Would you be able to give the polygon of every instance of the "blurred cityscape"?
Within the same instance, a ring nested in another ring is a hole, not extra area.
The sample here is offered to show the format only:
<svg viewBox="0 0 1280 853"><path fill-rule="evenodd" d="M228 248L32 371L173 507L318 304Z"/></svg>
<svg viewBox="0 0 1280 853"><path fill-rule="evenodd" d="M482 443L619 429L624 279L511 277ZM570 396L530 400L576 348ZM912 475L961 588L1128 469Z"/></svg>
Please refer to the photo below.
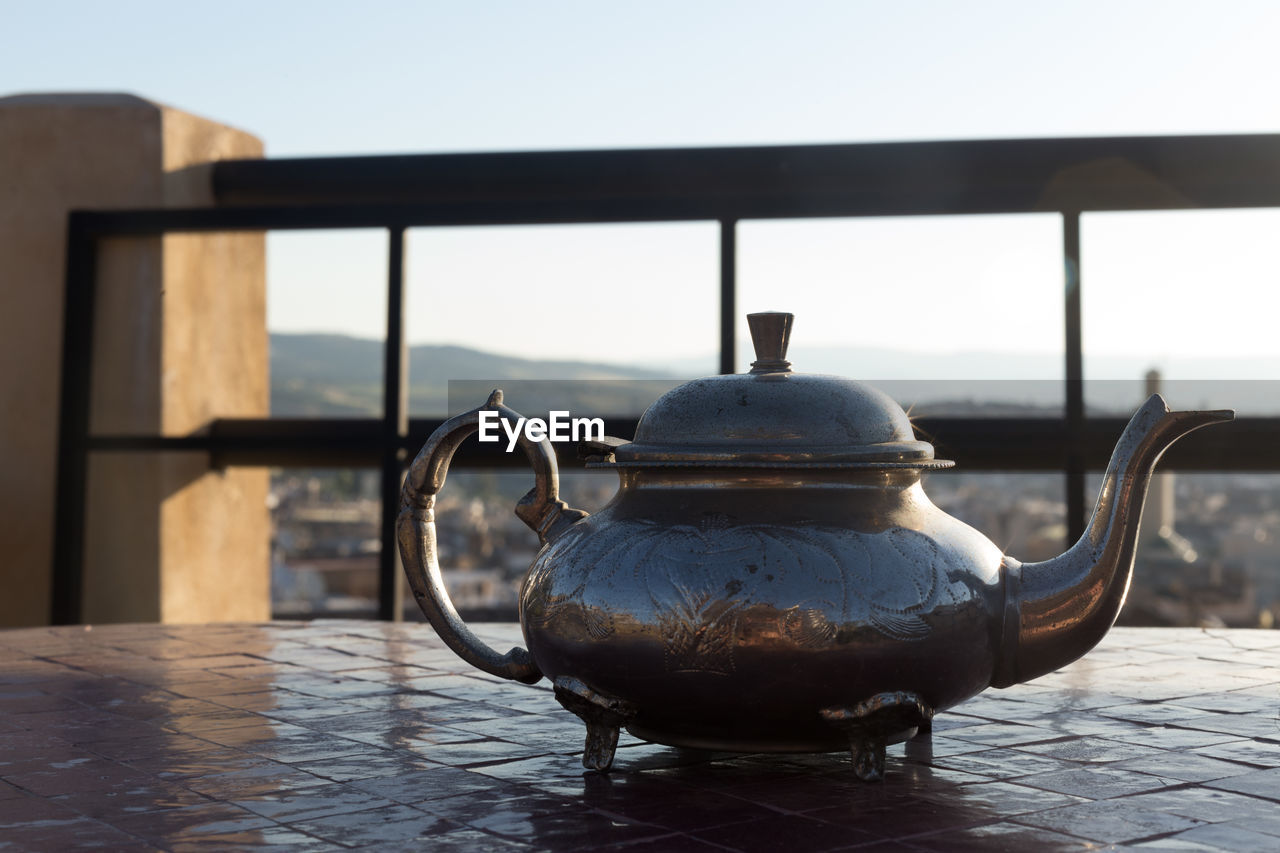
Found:
<svg viewBox="0 0 1280 853"><path fill-rule="evenodd" d="M1280 475L1195 473L1158 475L1149 494L1133 583L1120 622L1127 625L1273 627L1280 610ZM370 470L281 470L273 475L273 607L276 618L331 616L371 617L376 613L378 528L377 472ZM520 583L536 552L536 538L511 512L517 499L529 488L531 477L523 471L453 471L438 500L436 518L444 576L456 606L473 619L514 620ZM926 476L925 490L939 507L983 532L1005 551L1027 562L1051 557L1063 550L1065 531L1063 476L1051 473L968 473L947 470ZM564 471L561 494L573 506L595 511L616 491L617 475L607 471ZM406 612L406 618L419 618L415 610Z"/></svg>
<svg viewBox="0 0 1280 853"><path fill-rule="evenodd" d="M1157 474L1147 499L1134 579L1120 621L1121 625L1272 627L1280 613L1280 474ZM276 618L376 616L379 533L378 471L354 469L320 470L285 469L273 471L270 496L273 522L272 612ZM536 552L537 539L512 512L517 501L533 483L528 471L453 469L436 503L436 522L443 574L456 607L471 619L515 620L520 583ZM448 376L483 375L497 378L527 414L554 408L636 414L677 379L640 380L661 371L569 362L533 362L458 348L414 347L410 404L415 412L467 409L487 396L490 380L446 381ZM1025 562L1055 557L1066 545L1065 479L1061 473L966 473L961 459L957 469L925 475L925 492L943 510L975 527L1008 553ZM272 412L277 415L376 415L379 403L381 344L338 336L272 336ZM918 414L996 417L1061 417L1061 382L912 382L875 382ZM1202 407L1277 399L1273 382L1199 383L1177 386L1176 397ZM562 470L561 496L572 506L594 512L607 503L618 487L614 471ZM1161 380L1135 373L1133 382L1090 382L1091 412L1127 415ZM836 362L833 372L864 376L869 370ZM1091 505L1100 486L1100 474L1091 477L1085 494ZM421 618L409 595L405 618ZM549 375L566 377L559 383L528 380ZM960 391L967 396L945 400L938 395Z"/></svg>
<svg viewBox="0 0 1280 853"><path fill-rule="evenodd" d="M344 469L338 470L276 470L272 477L271 502L274 533L272 548L273 615L277 618L349 617L373 619L377 610L378 529L380 514L377 471ZM470 618L493 621L516 620L519 586L538 549L536 536L512 513L515 503L532 486L532 474L524 471L473 471L453 469L436 503L435 514L442 569L449 592L457 608ZM571 506L593 511L605 505L615 490L617 478L611 471L561 471L561 495ZM406 618L421 618L410 597Z"/></svg>

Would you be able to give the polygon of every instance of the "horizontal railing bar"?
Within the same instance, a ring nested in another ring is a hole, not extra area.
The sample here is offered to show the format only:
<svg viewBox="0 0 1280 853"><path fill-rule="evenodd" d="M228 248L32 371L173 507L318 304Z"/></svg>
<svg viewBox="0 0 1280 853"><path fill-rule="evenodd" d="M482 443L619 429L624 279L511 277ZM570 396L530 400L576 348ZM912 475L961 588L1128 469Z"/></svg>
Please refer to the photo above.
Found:
<svg viewBox="0 0 1280 853"><path fill-rule="evenodd" d="M1061 471L1065 469L1070 438L1066 422L1050 418L946 418L914 417L912 421L921 437L932 442L939 457L953 459L964 470ZM1280 429L1280 417L1246 417L1198 431L1173 445L1160 459L1159 470L1251 472L1280 471L1280 448L1274 440ZM1128 417L1093 417L1084 421L1081 452L1088 470L1104 470Z"/></svg>
<svg viewBox="0 0 1280 853"><path fill-rule="evenodd" d="M89 438L88 449L101 452L205 452L214 454L216 466L329 467L375 467L387 442L379 419L223 419L213 422L207 434L183 436L96 436ZM954 459L962 469L977 471L1061 471L1070 445L1066 423L1056 418L943 418L919 417L912 419L919 436L934 443L938 457ZM1212 471L1280 471L1280 448L1273 439L1280 431L1280 417L1248 417L1198 432L1171 448L1161 460L1161 470ZM1104 468L1127 419L1119 417L1093 418L1086 421L1083 448L1085 462L1092 471ZM524 455L467 443L459 451L455 466L483 468L524 467ZM411 419L407 437L394 440L396 447L415 452L442 422L438 419ZM605 417L607 434L628 438L634 435L637 418ZM572 444L557 444L558 456L566 467L581 466Z"/></svg>
<svg viewBox="0 0 1280 853"><path fill-rule="evenodd" d="M213 164L213 188L219 204L438 202L477 201L503 205L544 198L617 203L664 198L711 206L712 218L769 215L749 212L754 206L799 208L826 204L849 215L898 212L976 213L1045 210L1100 210L1270 206L1280 205L1280 134L1257 135L987 140L703 148L516 152L231 160Z"/></svg>
<svg viewBox="0 0 1280 853"><path fill-rule="evenodd" d="M265 207L144 209L125 211L73 211L87 232L95 237L138 236L194 232L382 228L602 224L736 220L996 214L1059 212L1057 208L1025 208L997 191L982 191L981 197L943 199L916 197L904 192L828 198L745 198L722 202L700 202L671 199L604 201L461 202L446 204L373 205L360 208L340 205ZM1221 204L1202 201L1162 205L1128 206L1079 203L1083 211L1280 207L1280 188L1276 193L1247 202L1238 198L1223 199Z"/></svg>

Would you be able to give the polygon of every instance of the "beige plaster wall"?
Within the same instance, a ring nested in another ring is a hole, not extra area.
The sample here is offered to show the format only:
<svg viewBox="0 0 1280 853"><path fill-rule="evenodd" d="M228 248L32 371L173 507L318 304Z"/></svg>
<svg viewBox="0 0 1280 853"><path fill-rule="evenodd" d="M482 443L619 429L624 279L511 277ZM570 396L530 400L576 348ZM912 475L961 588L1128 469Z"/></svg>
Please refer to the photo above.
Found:
<svg viewBox="0 0 1280 853"><path fill-rule="evenodd" d="M66 216L69 209L186 206L210 203L208 164L212 159L261 156L261 143L246 133L128 95L37 95L0 98L0 364L7 365L0 384L0 462L8 472L0 481L0 578L9 594L0 597L0 626L42 624L49 616ZM259 233L111 239L100 246L98 322L95 330L93 428L96 433L184 434L204 429L212 417L267 414L264 242ZM90 458L84 617L86 621L194 621L264 619L269 615L269 563L266 471L239 468L217 473L200 454L98 454Z"/></svg>
<svg viewBox="0 0 1280 853"><path fill-rule="evenodd" d="M162 350L161 394L164 401L162 427L165 433L179 435L204 430L211 418L265 416L269 409L264 240L260 234L173 235L164 238L166 329ZM167 454L157 459L167 496L161 505L160 550L164 570L160 592L160 618L166 622L221 620L264 621L270 618L269 560L270 522L267 510L268 472L264 469L233 468L211 472L207 458L190 454Z"/></svg>

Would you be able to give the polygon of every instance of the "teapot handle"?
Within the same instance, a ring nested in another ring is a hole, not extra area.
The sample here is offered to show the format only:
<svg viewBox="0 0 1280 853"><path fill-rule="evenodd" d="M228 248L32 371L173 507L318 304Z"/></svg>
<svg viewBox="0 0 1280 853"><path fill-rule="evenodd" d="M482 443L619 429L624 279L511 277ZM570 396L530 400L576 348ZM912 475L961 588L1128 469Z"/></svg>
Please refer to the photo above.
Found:
<svg viewBox="0 0 1280 853"><path fill-rule="evenodd" d="M489 674L533 684L543 676L527 649L516 647L502 655L473 634L457 613L445 587L439 565L434 515L435 496L442 489L451 457L466 438L479 430L481 412L494 411L504 420L519 421L520 415L502 404L502 390L495 390L484 405L448 420L433 433L410 466L402 492L397 531L402 560L410 584L420 608L445 643L464 660ZM560 531L588 515L583 511L570 508L559 498L558 468L555 455L548 441L530 441L521 430L518 441L534 469L536 484L516 505L515 514L538 535L543 545Z"/></svg>

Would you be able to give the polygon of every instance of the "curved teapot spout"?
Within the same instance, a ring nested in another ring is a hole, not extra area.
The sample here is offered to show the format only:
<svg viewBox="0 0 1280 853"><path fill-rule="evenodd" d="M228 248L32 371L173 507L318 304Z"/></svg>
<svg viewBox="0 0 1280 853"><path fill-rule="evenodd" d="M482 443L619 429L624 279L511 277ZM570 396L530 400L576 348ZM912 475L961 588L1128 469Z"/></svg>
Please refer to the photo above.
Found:
<svg viewBox="0 0 1280 853"><path fill-rule="evenodd" d="M1142 508L1153 469L1163 452L1180 437L1200 427L1235 418L1231 410L1171 412L1159 394L1151 396L1128 423L1111 457L1092 519L1081 539L1061 556L1043 562L1023 564L1005 557L1005 607L1003 636L993 686L1004 687L1049 673L1082 656L1097 644L1115 622L1130 585Z"/></svg>

